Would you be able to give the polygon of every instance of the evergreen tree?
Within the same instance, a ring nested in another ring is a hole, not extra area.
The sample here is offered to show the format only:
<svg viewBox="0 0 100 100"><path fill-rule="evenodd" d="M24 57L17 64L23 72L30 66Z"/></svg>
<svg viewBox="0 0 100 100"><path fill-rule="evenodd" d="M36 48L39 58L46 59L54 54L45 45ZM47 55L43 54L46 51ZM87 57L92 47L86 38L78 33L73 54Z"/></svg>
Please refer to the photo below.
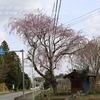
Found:
<svg viewBox="0 0 100 100"><path fill-rule="evenodd" d="M31 87L31 79L27 76L29 75L25 74L25 88L28 89Z"/></svg>
<svg viewBox="0 0 100 100"><path fill-rule="evenodd" d="M9 51L10 49L8 46L7 42L5 41L3 41L2 44L3 50L4 48L5 54L3 55L4 63L3 65L0 69L0 83L5 82L8 88L8 89L12 90L12 85L14 85L14 89L15 91L19 89L22 89L23 87L23 74L21 68L22 68L19 56L17 55L15 51ZM25 74L25 87L26 89L30 88L31 83L30 79L27 74L23 73Z"/></svg>
<svg viewBox="0 0 100 100"><path fill-rule="evenodd" d="M12 84L14 84L15 88L15 90L18 90L21 83L22 85L21 81L22 82L21 80L23 79L19 77L23 77L20 75L22 75L21 66L20 60L18 55L14 52L10 52L10 67L9 65L10 70L7 76L6 81L7 85L9 89L12 89ZM12 79L12 80L11 81L11 79Z"/></svg>
<svg viewBox="0 0 100 100"><path fill-rule="evenodd" d="M7 74L9 70L9 66L8 68L9 64L8 66L9 62L8 64L9 53L7 52L4 53L6 54L2 55L1 59L2 57L3 63L2 67L0 67L0 83L4 82L6 78ZM1 45L4 50L4 51L9 51L9 49L8 45L6 41L3 41L1 44Z"/></svg>

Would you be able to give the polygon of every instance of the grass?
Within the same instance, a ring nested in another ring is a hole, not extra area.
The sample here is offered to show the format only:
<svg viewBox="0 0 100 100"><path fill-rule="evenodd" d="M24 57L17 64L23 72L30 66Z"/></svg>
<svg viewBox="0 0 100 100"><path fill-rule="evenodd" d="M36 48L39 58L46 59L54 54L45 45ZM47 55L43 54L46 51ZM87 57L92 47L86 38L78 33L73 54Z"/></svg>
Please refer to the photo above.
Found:
<svg viewBox="0 0 100 100"><path fill-rule="evenodd" d="M96 90L94 93L94 91L90 91L90 92L84 95L80 96L78 96L76 100L100 100L100 90Z"/></svg>
<svg viewBox="0 0 100 100"><path fill-rule="evenodd" d="M77 99L75 100L100 100L100 94L90 94L86 95L77 97Z"/></svg>
<svg viewBox="0 0 100 100"><path fill-rule="evenodd" d="M53 90L49 89L50 90L46 90L41 93L35 97L35 100L48 100L48 98L63 98L69 95L66 94L68 93L61 92L57 92L59 93L55 95L53 94Z"/></svg>
<svg viewBox="0 0 100 100"><path fill-rule="evenodd" d="M39 99L44 100L46 100L48 96L49 98L52 94L53 96L53 91L50 89L47 90L45 90L35 97L35 100L41 100Z"/></svg>
<svg viewBox="0 0 100 100"><path fill-rule="evenodd" d="M67 95L65 91L61 92L63 91L59 91L57 95L54 95L52 90L46 90L44 91L40 94L35 97L35 100L48 100L48 98L67 98L71 98L71 95ZM97 91L97 93L96 91L94 95L94 92L90 92L85 95L77 96L75 100L100 100L100 91ZM68 99L68 100L69 100L70 99Z"/></svg>

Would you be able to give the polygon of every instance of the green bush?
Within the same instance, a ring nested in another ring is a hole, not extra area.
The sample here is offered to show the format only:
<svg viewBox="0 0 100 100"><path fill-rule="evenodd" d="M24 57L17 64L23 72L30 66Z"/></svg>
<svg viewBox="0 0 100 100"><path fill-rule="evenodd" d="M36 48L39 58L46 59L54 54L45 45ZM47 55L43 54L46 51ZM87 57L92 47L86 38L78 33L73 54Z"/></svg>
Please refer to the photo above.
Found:
<svg viewBox="0 0 100 100"><path fill-rule="evenodd" d="M49 82L45 81L44 84L44 88L45 90L50 88L51 86Z"/></svg>

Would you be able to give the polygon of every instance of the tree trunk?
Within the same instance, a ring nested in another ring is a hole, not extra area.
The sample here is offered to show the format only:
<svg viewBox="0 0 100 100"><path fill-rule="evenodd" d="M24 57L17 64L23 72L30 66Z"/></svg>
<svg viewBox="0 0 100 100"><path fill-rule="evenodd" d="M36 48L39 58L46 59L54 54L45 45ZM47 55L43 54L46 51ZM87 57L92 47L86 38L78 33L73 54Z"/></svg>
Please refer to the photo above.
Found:
<svg viewBox="0 0 100 100"><path fill-rule="evenodd" d="M56 80L55 80L51 82L51 84L53 91L54 95L57 94L57 84Z"/></svg>
<svg viewBox="0 0 100 100"><path fill-rule="evenodd" d="M55 86L52 86L54 95L58 94L57 93L57 86L53 85Z"/></svg>

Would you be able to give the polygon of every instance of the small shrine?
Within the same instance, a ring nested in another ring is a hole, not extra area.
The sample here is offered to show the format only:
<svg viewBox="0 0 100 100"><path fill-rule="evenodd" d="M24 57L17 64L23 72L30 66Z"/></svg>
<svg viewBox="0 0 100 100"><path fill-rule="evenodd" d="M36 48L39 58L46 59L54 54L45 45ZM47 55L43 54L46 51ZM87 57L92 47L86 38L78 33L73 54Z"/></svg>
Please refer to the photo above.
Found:
<svg viewBox="0 0 100 100"><path fill-rule="evenodd" d="M74 69L73 72L70 73L64 76L64 80L65 78L69 78L71 83L71 93L77 93L79 91L83 91L81 92L86 93L90 91L90 79L89 81L90 77L91 77L95 79L95 75L91 74L86 74L86 76L82 76L82 74L83 70L78 70Z"/></svg>

